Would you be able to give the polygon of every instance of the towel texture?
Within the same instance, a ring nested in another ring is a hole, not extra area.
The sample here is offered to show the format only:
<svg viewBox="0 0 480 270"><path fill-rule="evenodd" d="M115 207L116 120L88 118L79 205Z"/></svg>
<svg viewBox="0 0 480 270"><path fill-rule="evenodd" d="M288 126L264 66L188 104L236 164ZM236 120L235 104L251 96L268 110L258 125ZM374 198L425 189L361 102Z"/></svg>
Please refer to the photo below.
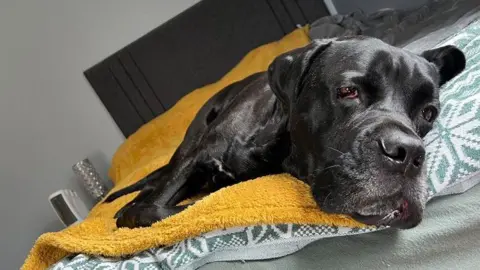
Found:
<svg viewBox="0 0 480 270"><path fill-rule="evenodd" d="M169 245L189 237L214 230L246 225L288 223L325 224L352 227L365 227L345 216L324 214L318 209L310 193L308 186L286 174L282 174L255 179L222 189L204 198L180 213L155 224L148 228L128 229L117 229L113 217L114 213L134 197L136 193L122 197L109 204L99 204L94 207L86 220L79 224L58 232L45 234L38 238L22 269L43 269L70 254L81 253L109 256L118 256L135 253L154 247ZM214 94L228 85L256 72L265 71L273 59L281 53L306 45L309 41L306 27L294 31L279 41L262 46L250 52L241 62L219 81L194 91L182 99L171 109L144 126L126 140L119 148L113 159L110 175L116 185L114 191L124 187L144 177L149 173L167 163L176 148L180 143L190 122L203 104Z"/></svg>

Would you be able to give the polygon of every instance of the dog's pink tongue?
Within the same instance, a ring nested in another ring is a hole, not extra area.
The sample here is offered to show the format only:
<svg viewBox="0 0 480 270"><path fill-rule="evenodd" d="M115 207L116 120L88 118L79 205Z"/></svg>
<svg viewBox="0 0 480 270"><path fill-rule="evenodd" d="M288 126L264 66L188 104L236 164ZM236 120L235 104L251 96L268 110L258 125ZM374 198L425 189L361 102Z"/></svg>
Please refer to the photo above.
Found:
<svg viewBox="0 0 480 270"><path fill-rule="evenodd" d="M409 212L408 210L409 204L407 200L404 200L399 210L401 214L401 219L405 219L409 216Z"/></svg>

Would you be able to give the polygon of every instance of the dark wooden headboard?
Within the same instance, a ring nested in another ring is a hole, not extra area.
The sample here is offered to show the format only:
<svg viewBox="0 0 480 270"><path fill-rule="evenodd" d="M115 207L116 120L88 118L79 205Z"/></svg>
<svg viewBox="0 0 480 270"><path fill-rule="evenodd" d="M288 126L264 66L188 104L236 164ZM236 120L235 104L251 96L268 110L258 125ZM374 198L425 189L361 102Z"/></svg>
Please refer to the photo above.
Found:
<svg viewBox="0 0 480 270"><path fill-rule="evenodd" d="M233 67L247 52L260 45L279 39L286 34L294 30L297 25L304 25L312 22L328 13L321 0L203 0L167 22L85 71L85 76L125 136L132 134L141 126L171 107L184 95L197 88L216 81Z"/></svg>

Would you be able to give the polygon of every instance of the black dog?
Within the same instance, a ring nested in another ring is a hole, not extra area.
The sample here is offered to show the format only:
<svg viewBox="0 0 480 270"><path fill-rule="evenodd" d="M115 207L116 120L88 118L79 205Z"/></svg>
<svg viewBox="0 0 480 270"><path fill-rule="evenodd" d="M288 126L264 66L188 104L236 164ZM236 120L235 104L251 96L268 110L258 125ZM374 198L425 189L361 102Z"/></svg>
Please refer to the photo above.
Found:
<svg viewBox="0 0 480 270"><path fill-rule="evenodd" d="M415 227L421 220L426 197L426 181L424 163L425 151L422 139L430 129L439 111L439 87L462 71L465 66L465 58L462 52L453 46L447 46L425 52L419 55L391 46L377 39L359 36L326 40L316 40L309 45L277 57L266 72L255 74L224 89L210 99L198 113L189 128L183 141L167 165L157 170L141 181L109 196L106 203L130 192L141 190L138 196L117 213L117 227L144 227L182 210L187 206L176 206L179 202L202 191L211 192L223 187L260 176L287 172L310 185L314 197L321 209L326 212L346 214L366 224L387 225L400 228Z"/></svg>

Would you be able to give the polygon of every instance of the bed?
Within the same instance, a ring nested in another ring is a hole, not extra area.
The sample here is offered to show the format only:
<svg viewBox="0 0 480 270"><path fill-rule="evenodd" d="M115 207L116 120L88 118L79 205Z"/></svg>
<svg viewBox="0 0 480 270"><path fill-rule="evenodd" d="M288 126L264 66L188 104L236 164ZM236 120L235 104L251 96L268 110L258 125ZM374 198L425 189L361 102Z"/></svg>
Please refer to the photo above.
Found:
<svg viewBox="0 0 480 270"><path fill-rule="evenodd" d="M134 133L138 128L170 108L180 98L192 90L216 80L233 67L243 55L255 47L276 40L301 25L310 24L309 34L311 38L325 38L342 35L363 34L378 37L390 43L414 51L421 51L445 42L466 47L475 47L480 31L480 9L475 0L432 1L425 6L408 11L394 10L383 10L370 15L359 13L346 15L326 16L326 11L320 1L230 1L228 7L218 0L205 0L86 71L85 75L111 115L126 137ZM480 218L478 214L480 187L475 187L460 196L451 196L435 199L428 205L425 221L417 229L405 231L382 230L378 232L305 242L297 242L295 247L265 258L281 257L266 261L256 261L261 257L242 249L243 254L213 253L193 263L180 264L176 268L164 261L169 255L178 251L179 246L148 250L134 256L122 259L78 254L65 258L50 268L55 269L190 269L200 267L204 269L314 269L321 267L328 269L383 269L389 267L393 269L449 269L453 268L474 269L480 262L476 252L480 246ZM480 174L471 172L480 169L478 161L469 167L468 180L461 191L450 189L451 193L461 193L480 181ZM462 84L470 83L471 91L479 87L475 71ZM471 57L475 57L477 52L472 50ZM235 253L239 253L239 249L229 249ZM476 144L478 139L474 139L471 143Z"/></svg>

